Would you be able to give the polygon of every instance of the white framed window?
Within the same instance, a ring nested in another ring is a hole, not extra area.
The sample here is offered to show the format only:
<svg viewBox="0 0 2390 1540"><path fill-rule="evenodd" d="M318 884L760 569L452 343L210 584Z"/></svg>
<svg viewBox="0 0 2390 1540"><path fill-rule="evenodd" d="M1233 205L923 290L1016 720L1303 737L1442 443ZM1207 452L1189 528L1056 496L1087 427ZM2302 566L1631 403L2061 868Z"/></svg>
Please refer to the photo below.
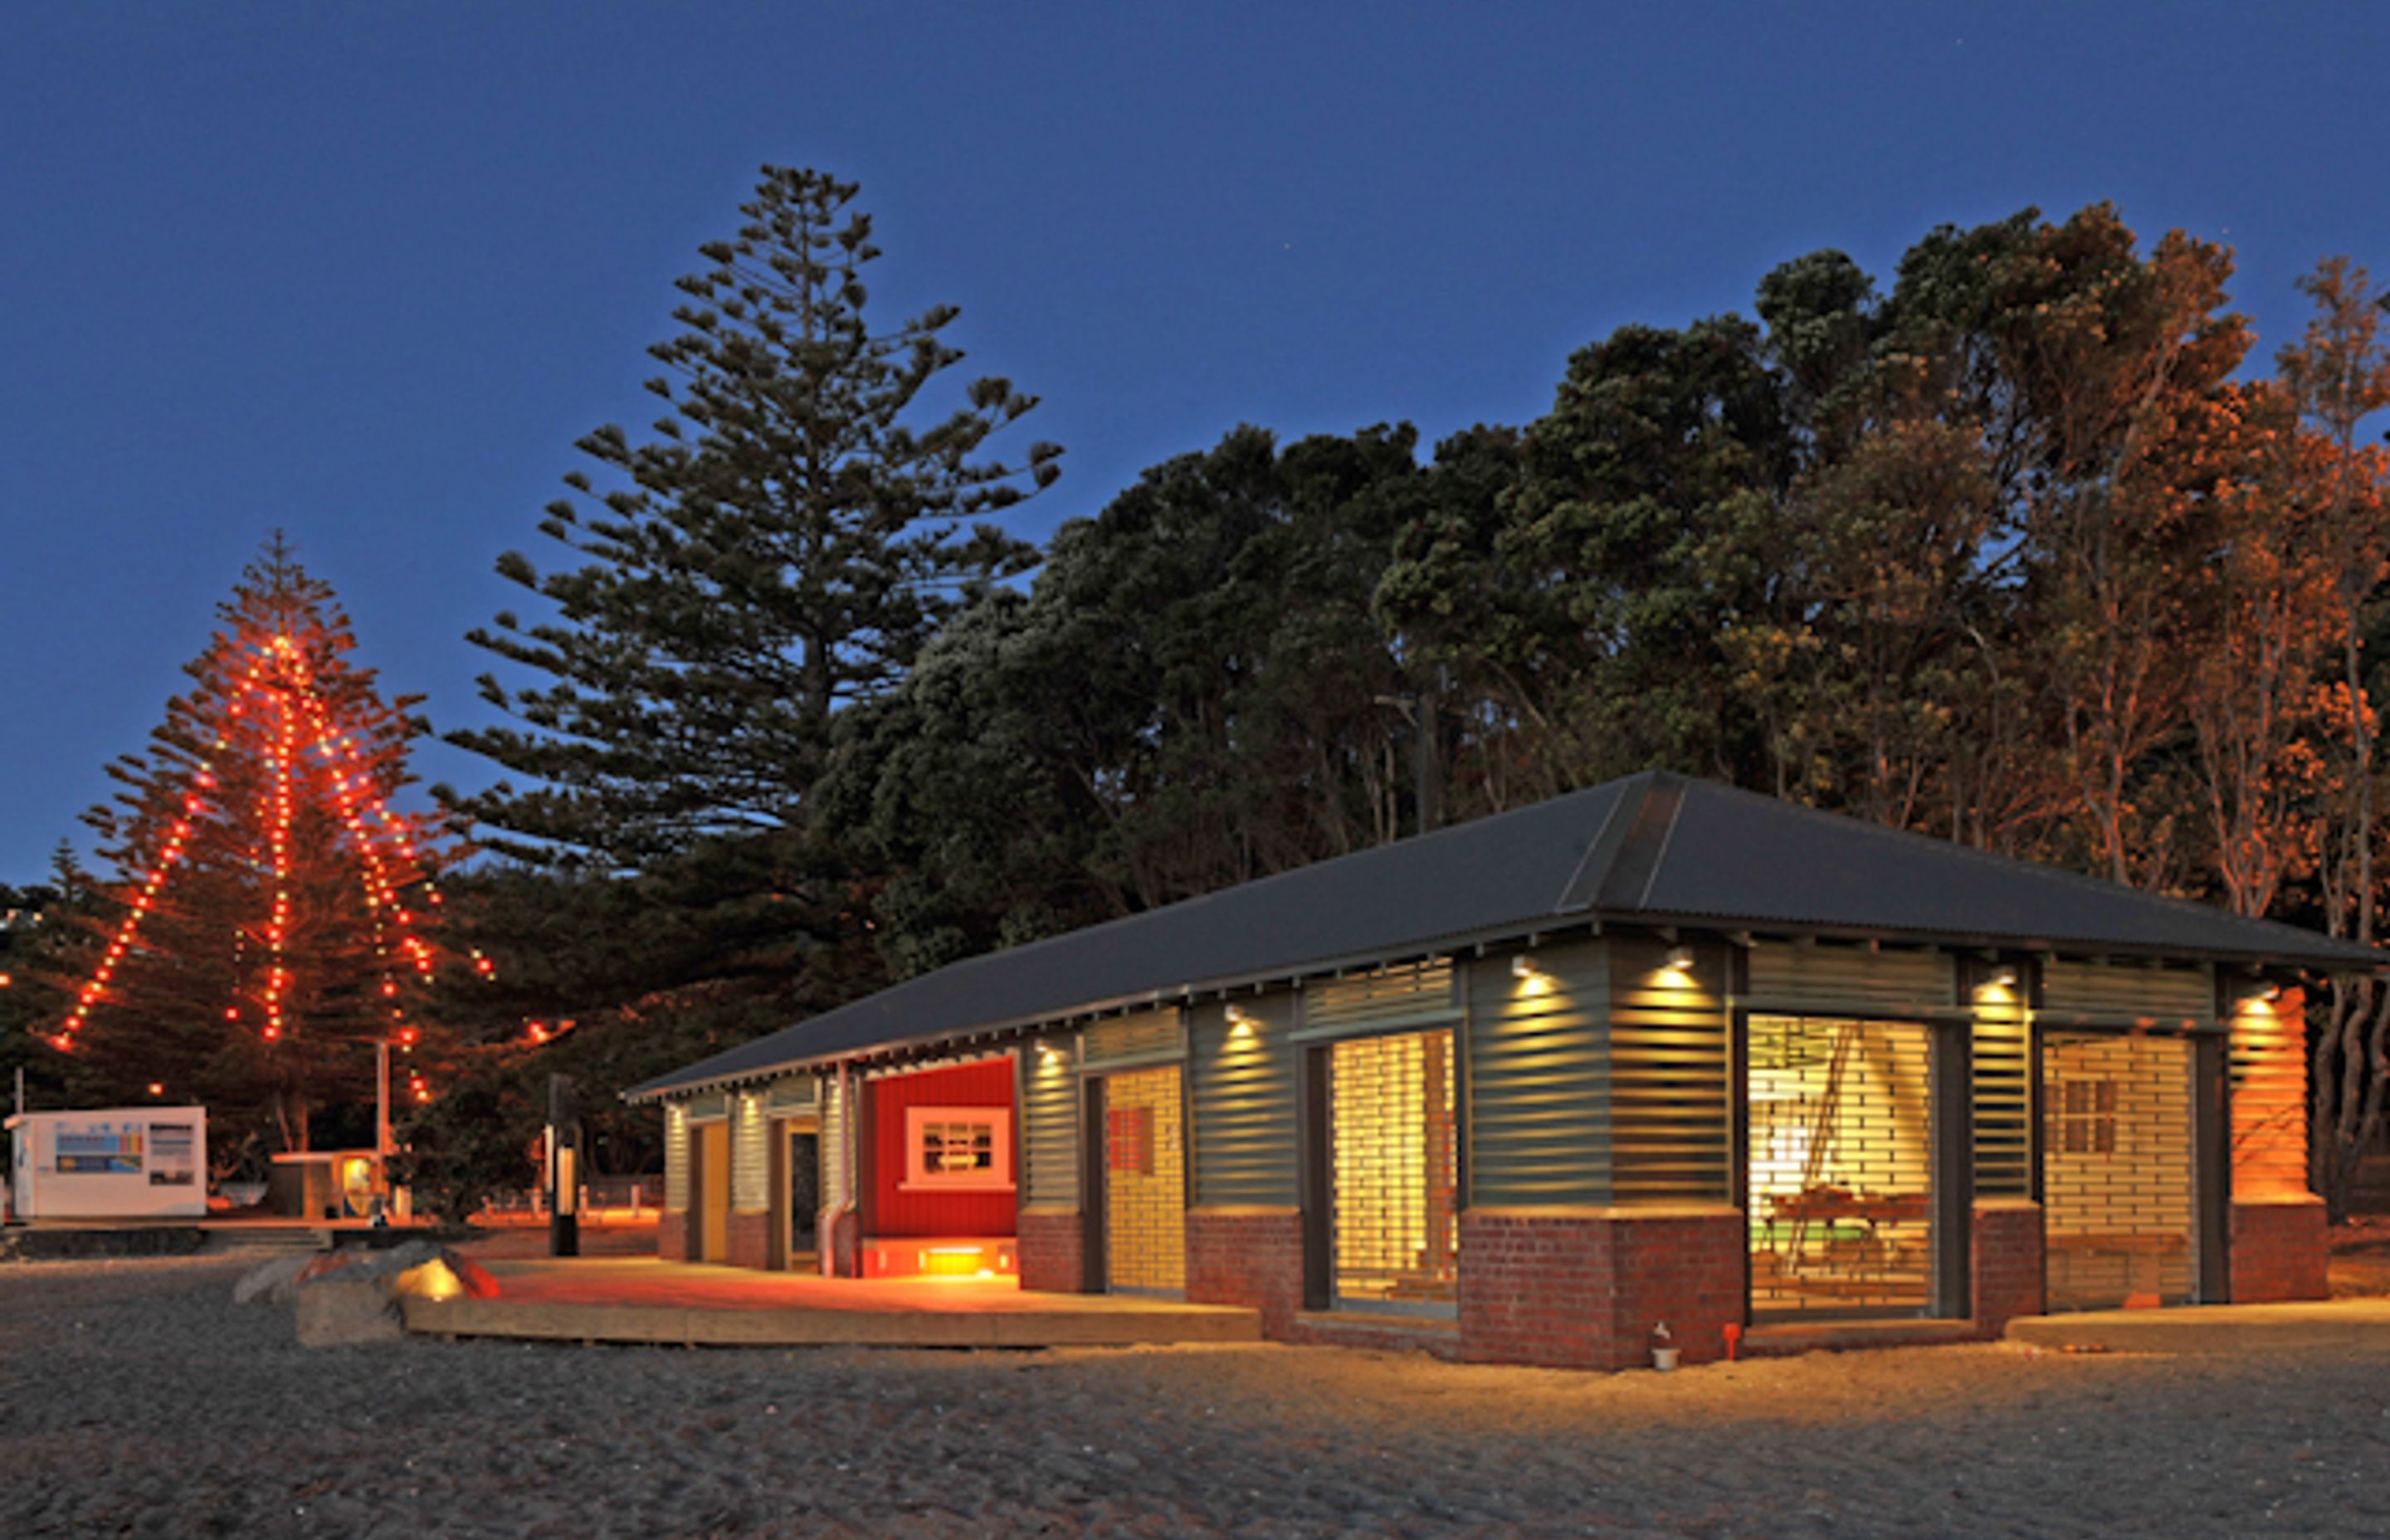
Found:
<svg viewBox="0 0 2390 1540"><path fill-rule="evenodd" d="M956 1107L913 1106L906 1109L906 1173L899 1187L907 1190L1013 1190L1015 1186L1010 1111L1007 1107Z"/></svg>

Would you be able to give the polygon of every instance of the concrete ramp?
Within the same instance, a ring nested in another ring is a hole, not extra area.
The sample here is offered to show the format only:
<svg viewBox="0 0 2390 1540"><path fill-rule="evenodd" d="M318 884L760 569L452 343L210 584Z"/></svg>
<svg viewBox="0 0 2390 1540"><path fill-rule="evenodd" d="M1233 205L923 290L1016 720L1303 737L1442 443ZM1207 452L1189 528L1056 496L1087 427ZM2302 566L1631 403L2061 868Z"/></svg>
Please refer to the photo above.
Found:
<svg viewBox="0 0 2390 1540"><path fill-rule="evenodd" d="M408 1331L451 1338L477 1337L701 1346L858 1346L929 1348L1035 1348L1063 1346L1253 1342L1261 1340L1259 1315L1252 1310L1140 1297L1037 1293L1003 1279L848 1280L663 1262L650 1258L490 1262L501 1291L498 1298L404 1299L402 1308Z"/></svg>

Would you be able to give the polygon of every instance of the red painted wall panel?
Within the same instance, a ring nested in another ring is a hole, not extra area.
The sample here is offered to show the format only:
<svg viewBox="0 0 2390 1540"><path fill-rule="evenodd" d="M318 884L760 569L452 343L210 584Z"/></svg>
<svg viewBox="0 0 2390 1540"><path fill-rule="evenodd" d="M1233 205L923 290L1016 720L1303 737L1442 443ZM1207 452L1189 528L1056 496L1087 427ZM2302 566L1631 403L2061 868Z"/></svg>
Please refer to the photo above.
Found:
<svg viewBox="0 0 2390 1540"><path fill-rule="evenodd" d="M1010 1237L1015 1234L1018 1193L1014 1191L933 1192L899 1190L906 1173L906 1109L912 1106L1002 1107L1011 1122L1014 1062L1008 1057L872 1081L867 1084L869 1164L864 1226L866 1236ZM1018 1180L1020 1143L1017 1126L1013 1131L1014 1181Z"/></svg>

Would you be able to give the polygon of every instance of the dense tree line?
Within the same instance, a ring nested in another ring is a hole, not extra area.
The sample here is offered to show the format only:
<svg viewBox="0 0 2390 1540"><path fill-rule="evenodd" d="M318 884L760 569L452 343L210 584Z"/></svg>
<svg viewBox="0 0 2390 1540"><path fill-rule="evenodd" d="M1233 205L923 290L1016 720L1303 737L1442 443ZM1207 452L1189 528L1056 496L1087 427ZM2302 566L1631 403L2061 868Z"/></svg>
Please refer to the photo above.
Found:
<svg viewBox="0 0 2390 1540"><path fill-rule="evenodd" d="M2247 320L2228 308L2229 252L2178 232L2144 249L2110 207L1930 232L1883 285L1831 250L1763 276L1751 314L1622 329L1576 352L1541 419L1457 433L1425 454L1407 425L1284 443L1256 426L1159 466L1034 553L976 520L1050 482L1059 450L982 456L1034 402L1001 379L964 386L950 414L913 426L957 362L942 309L881 335L864 324L870 229L846 183L769 169L737 240L707 249L652 388L668 406L646 444L608 427L581 443L613 484L579 478L542 528L582 564L543 576L520 555L500 563L555 618L473 638L547 683L486 690L520 725L454 736L526 779L456 803L515 864L474 884L493 949L577 1020L587 1061L629 1076L925 969L1655 765L1706 776L1973 845L2373 939L2384 804L2373 706L2389 512L2370 416L2390 403L2383 311L2362 268L2330 261L2306 280L2316 319L2259 372ZM2390 995L2353 982L2317 1006L2318 1185L2337 1195L2380 1118Z"/></svg>

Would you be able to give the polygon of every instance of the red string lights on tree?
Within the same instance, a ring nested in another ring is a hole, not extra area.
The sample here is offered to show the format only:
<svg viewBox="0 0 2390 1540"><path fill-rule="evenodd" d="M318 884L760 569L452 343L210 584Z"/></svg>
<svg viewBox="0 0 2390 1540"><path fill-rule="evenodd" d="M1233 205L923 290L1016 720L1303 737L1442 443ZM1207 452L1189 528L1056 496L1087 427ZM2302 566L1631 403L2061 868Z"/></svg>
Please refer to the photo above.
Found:
<svg viewBox="0 0 2390 1540"><path fill-rule="evenodd" d="M248 1061L258 1099L282 1120L286 1145L304 1148L306 1107L370 1080L371 1063L311 1052L311 1044L380 1044L409 1052L424 1041L414 1013L438 957L427 930L441 903L433 879L445 858L424 822L390 805L405 775L409 699L382 702L368 673L347 663L353 641L327 586L301 571L278 535L237 587L212 648L187 667L199 687L173 701L147 752L110 767L130 790L91 815L124 880L117 890L122 905L51 1043L64 1052L105 1047L135 1084L238 1073L193 1026L212 1021L212 1037L248 1025L263 1058ZM407 1097L418 1103L432 1094L421 1068L407 1069Z"/></svg>

